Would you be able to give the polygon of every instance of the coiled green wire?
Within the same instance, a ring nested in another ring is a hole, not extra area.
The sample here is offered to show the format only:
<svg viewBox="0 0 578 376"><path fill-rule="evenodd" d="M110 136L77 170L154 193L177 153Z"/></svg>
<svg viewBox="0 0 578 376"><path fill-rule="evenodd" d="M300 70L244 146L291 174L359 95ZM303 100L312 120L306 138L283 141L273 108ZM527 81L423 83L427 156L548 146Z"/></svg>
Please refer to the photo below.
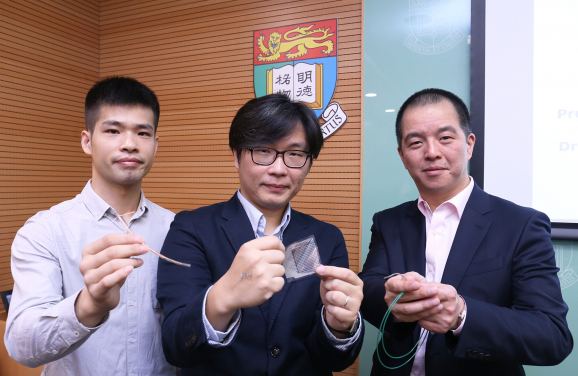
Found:
<svg viewBox="0 0 578 376"><path fill-rule="evenodd" d="M377 339L376 348L377 356L379 361L384 368L391 369L397 369L402 367L408 363L409 361L413 359L423 344L426 340L429 333L428 331L424 331L420 336L418 341L410 351L406 354L399 356L393 356L388 353L385 347L384 341L382 341L382 346L383 350L388 357L392 359L400 359L411 355L412 356L402 364L398 366L393 367L389 367L384 364L380 357L379 350L379 343L382 338L385 331L385 326L392 309L397 302L402 296L405 292L401 292L393 301L386 312L380 326L378 335Z"/></svg>

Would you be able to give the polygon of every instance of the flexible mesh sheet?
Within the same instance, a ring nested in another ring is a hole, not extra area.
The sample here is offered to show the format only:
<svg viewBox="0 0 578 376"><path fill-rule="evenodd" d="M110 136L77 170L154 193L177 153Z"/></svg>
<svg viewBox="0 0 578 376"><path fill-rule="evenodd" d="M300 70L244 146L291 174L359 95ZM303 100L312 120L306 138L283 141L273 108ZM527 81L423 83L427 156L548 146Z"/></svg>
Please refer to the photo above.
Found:
<svg viewBox="0 0 578 376"><path fill-rule="evenodd" d="M315 269L320 265L320 258L318 248L314 237L312 234L311 236L295 242L286 247L285 254L285 259L283 263L287 279L293 278L298 279L315 273Z"/></svg>

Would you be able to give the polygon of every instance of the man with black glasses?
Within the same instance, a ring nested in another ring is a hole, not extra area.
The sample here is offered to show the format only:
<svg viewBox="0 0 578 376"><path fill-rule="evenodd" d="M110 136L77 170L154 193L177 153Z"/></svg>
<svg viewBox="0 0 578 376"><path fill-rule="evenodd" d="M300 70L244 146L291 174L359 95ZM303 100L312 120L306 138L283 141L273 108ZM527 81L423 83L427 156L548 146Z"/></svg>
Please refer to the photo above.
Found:
<svg viewBox="0 0 578 376"><path fill-rule="evenodd" d="M248 101L239 111L231 124L229 139L240 181L240 188L229 201L177 214L161 250L164 255L191 264L192 268L187 269L161 261L159 265L157 295L165 314L162 331L163 346L168 362L183 368L183 375L251 375L258 374L331 375L333 371L343 370L355 361L362 344L363 330L359 309L363 297L361 280L348 267L348 256L343 236L338 228L292 209L289 202L299 191L324 142L317 118L304 104L291 102L285 95L275 94ZM312 235L316 238L320 264L312 275L297 279L285 279L285 247Z"/></svg>

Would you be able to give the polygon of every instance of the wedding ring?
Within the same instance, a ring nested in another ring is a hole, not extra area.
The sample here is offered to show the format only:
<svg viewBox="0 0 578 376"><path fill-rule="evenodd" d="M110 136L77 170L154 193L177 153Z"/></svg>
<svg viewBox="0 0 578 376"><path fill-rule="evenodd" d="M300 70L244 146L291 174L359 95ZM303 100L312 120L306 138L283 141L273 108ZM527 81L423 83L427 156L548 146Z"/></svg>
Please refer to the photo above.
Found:
<svg viewBox="0 0 578 376"><path fill-rule="evenodd" d="M346 304L347 306L349 300L349 296L347 295L346 294L346 299L344 304L341 306L342 308L346 307Z"/></svg>

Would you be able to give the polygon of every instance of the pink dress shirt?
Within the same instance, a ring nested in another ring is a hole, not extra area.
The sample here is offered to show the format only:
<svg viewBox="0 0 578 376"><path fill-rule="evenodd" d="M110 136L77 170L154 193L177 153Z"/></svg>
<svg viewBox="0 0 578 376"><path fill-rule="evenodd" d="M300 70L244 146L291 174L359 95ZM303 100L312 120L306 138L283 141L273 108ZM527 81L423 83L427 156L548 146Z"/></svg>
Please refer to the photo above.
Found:
<svg viewBox="0 0 578 376"><path fill-rule="evenodd" d="M438 206L433 213L428 204L420 195L418 199L418 208L425 217L426 229L426 271L425 278L429 281L433 281L441 283L442 277L449 254L461 217L474 186L473 180L470 176L470 181L469 185L454 197ZM417 353L411 371L410 376L425 376L425 357L426 345L424 344ZM454 336L459 336L465 321L465 317L458 328L453 331ZM424 334L425 329L422 329L422 334Z"/></svg>

